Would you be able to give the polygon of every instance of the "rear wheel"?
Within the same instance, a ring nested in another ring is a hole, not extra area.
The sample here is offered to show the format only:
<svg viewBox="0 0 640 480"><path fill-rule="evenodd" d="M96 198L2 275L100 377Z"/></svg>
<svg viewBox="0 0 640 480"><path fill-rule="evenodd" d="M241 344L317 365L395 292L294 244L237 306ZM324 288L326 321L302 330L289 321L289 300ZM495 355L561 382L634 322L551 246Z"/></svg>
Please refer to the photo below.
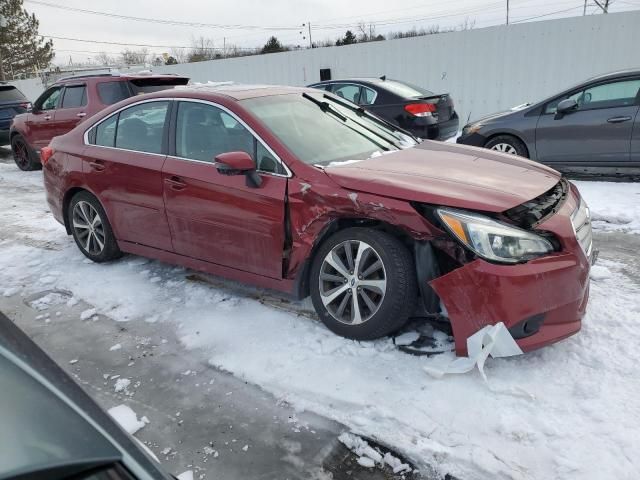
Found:
<svg viewBox="0 0 640 480"><path fill-rule="evenodd" d="M334 234L321 246L314 258L311 271L311 294L314 307L323 323L332 331L342 336L358 340L370 340L390 334L403 326L414 311L417 294L414 262L409 251L399 240L385 232L363 228L350 228Z"/></svg>
<svg viewBox="0 0 640 480"><path fill-rule="evenodd" d="M19 133L11 138L11 146L15 163L22 171L30 171L43 168L37 157L37 153L30 147L24 138Z"/></svg>
<svg viewBox="0 0 640 480"><path fill-rule="evenodd" d="M524 143L519 139L511 135L499 135L492 138L485 144L485 148L486 148L503 153L517 155L528 158L528 152Z"/></svg>
<svg viewBox="0 0 640 480"><path fill-rule="evenodd" d="M118 246L106 214L99 201L89 192L84 191L78 193L72 198L68 208L67 214L73 237L78 247L86 257L98 263L105 262L119 258L122 254Z"/></svg>

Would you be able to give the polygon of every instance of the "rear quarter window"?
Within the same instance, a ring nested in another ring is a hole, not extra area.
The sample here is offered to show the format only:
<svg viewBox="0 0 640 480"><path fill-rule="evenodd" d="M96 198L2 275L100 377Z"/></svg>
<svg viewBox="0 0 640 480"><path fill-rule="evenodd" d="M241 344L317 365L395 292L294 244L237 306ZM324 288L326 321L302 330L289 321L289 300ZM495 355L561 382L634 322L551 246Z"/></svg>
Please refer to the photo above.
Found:
<svg viewBox="0 0 640 480"><path fill-rule="evenodd" d="M131 96L131 92L128 85L128 82L122 81L111 81L109 82L103 82L98 84L97 87L98 95L101 102L105 105L112 105Z"/></svg>

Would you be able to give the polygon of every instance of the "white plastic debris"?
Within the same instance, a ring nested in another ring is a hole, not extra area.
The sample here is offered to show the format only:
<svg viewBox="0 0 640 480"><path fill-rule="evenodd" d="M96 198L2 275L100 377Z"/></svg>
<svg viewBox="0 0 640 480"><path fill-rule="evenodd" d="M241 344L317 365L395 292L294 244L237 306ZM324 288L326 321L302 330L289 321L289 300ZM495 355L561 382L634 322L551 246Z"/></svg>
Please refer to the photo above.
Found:
<svg viewBox="0 0 640 480"><path fill-rule="evenodd" d="M490 326L486 326L474 334L467 338L467 345L468 357L457 358L443 366L430 365L423 367L426 372L436 378L440 378L446 374L455 373L466 373L470 371L477 365L478 369L485 380L487 379L484 370L484 364L489 355L495 358L514 356L524 353L513 338L503 322L499 322L498 324Z"/></svg>
<svg viewBox="0 0 640 480"><path fill-rule="evenodd" d="M420 338L420 333L416 331L409 331L411 332L406 332L394 338L395 345L399 346L403 346L410 345L414 342Z"/></svg>
<svg viewBox="0 0 640 480"><path fill-rule="evenodd" d="M189 470L178 475L177 478L179 480L194 480L193 471Z"/></svg>

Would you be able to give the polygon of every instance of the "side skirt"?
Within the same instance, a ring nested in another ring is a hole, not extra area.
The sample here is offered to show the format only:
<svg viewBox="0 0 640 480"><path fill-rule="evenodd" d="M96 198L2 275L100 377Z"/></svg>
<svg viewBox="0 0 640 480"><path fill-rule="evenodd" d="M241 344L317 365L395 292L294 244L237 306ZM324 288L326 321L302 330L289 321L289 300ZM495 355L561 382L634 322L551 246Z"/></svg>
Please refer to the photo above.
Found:
<svg viewBox="0 0 640 480"><path fill-rule="evenodd" d="M162 261L171 264L179 265L184 267L218 276L259 287L279 291L291 295L294 288L294 280L284 279L275 279L212 263L154 248L130 242L119 240L118 244L121 250L125 252Z"/></svg>

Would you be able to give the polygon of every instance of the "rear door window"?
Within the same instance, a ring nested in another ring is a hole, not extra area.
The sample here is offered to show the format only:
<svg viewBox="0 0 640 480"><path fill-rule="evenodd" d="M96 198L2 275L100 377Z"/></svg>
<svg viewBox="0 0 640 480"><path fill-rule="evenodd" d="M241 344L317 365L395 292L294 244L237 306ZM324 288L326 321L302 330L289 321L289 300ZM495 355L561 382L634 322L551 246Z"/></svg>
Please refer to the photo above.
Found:
<svg viewBox="0 0 640 480"><path fill-rule="evenodd" d="M360 87L356 85L350 84L336 84L333 88L333 93L342 98L344 98L354 103L358 104L360 101Z"/></svg>
<svg viewBox="0 0 640 480"><path fill-rule="evenodd" d="M143 152L160 154L162 151L164 128L169 104L166 100L157 102L148 102L133 106L120 112L116 132L115 147L118 148Z"/></svg>
<svg viewBox="0 0 640 480"><path fill-rule="evenodd" d="M104 105L111 105L116 103L131 96L131 92L127 82L123 81L110 81L97 84L97 89L100 100Z"/></svg>
<svg viewBox="0 0 640 480"><path fill-rule="evenodd" d="M106 120L101 123L96 127L95 140L94 144L100 146L115 147L115 135L118 117L118 115L113 115Z"/></svg>
<svg viewBox="0 0 640 480"><path fill-rule="evenodd" d="M87 104L86 87L85 85L80 85L76 86L69 86L65 87L64 91L64 95L62 101L61 108L76 108L84 106Z"/></svg>

